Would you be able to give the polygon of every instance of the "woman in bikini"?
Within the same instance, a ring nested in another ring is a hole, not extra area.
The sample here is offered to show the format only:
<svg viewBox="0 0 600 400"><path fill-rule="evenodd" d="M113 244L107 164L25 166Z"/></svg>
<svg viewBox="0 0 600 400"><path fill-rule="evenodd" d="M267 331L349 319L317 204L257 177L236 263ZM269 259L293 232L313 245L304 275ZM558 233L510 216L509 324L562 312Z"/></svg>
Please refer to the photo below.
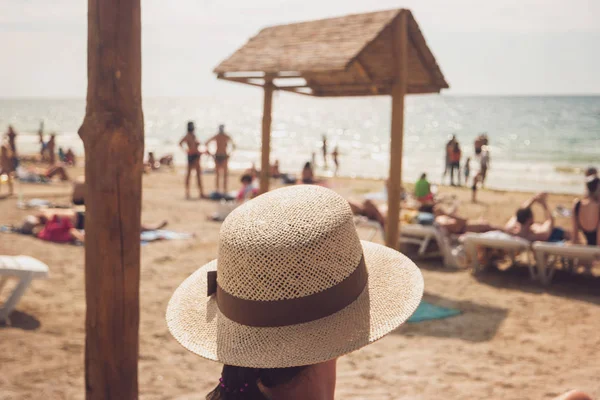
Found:
<svg viewBox="0 0 600 400"><path fill-rule="evenodd" d="M573 236L572 242L576 244L580 243L578 232L582 232L588 245L595 245L600 246L600 180L596 168L589 168L586 172L586 180L587 192L586 196L581 199L575 199L572 216Z"/></svg>
<svg viewBox="0 0 600 400"><path fill-rule="evenodd" d="M187 172L185 181L186 199L190 199L190 178L193 169L196 172L197 184L199 190L200 198L206 198L203 189L201 177L200 156L202 154L199 149L200 144L195 135L195 128L194 124L191 120L187 125L187 133L181 140L179 144L184 149L184 143L187 151Z"/></svg>

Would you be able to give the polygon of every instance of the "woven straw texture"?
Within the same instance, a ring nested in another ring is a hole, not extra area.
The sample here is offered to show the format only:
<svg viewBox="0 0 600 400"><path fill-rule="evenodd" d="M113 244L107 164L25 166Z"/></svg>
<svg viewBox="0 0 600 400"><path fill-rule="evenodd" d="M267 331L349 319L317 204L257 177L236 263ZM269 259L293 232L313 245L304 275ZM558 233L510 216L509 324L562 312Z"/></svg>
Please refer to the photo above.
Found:
<svg viewBox="0 0 600 400"><path fill-rule="evenodd" d="M303 185L269 192L241 206L230 215L222 227L218 259L203 266L181 284L170 300L167 311L167 322L172 335L187 349L203 357L231 365L262 368L286 367L319 363L353 351L377 340L406 321L418 306L423 292L423 280L418 268L405 256L390 248L358 240L348 203L333 191L319 187ZM218 282L221 287L234 296L255 300L279 300L306 296L326 289L340 282L354 270L363 254L369 275L367 286L359 297L343 310L315 321L288 326L263 328L246 326L230 320L220 313L214 296L206 297L207 271L218 269Z"/></svg>

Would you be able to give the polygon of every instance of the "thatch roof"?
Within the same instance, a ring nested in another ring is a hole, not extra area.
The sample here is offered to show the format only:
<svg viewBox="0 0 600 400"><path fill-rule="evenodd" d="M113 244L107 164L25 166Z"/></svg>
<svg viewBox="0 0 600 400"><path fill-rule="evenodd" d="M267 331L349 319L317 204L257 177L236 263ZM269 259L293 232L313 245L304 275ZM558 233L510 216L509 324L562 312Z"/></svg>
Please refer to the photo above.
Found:
<svg viewBox="0 0 600 400"><path fill-rule="evenodd" d="M214 69L219 78L262 86L265 76L276 78L275 84L280 89L318 96L353 96L390 94L391 86L396 74L392 33L392 24L401 13L407 13L408 39L408 72L407 93L434 93L449 87L414 18L409 10L397 9L265 28L227 59ZM294 85L279 84L285 78L303 78L305 83Z"/></svg>

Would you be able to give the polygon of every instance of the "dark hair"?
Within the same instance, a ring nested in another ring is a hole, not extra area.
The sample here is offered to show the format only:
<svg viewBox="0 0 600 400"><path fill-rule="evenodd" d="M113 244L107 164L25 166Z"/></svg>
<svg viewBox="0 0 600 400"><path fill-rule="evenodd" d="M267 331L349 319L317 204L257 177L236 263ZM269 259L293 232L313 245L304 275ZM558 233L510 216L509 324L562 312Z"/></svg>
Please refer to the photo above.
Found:
<svg viewBox="0 0 600 400"><path fill-rule="evenodd" d="M519 208L516 213L516 216L517 220L520 224L524 224L532 218L533 218L533 213L531 208L529 207L525 207L527 208Z"/></svg>
<svg viewBox="0 0 600 400"><path fill-rule="evenodd" d="M239 367L224 364L221 378L215 389L206 396L206 400L268 400L260 390L258 383L268 388L273 388L290 382L304 370L306 366L284 368L262 369Z"/></svg>
<svg viewBox="0 0 600 400"><path fill-rule="evenodd" d="M597 175L597 169L594 167L588 167L585 172L585 176L588 177L593 175Z"/></svg>
<svg viewBox="0 0 600 400"><path fill-rule="evenodd" d="M193 132L195 129L194 123L193 121L189 121L187 124L187 131L189 132Z"/></svg>
<svg viewBox="0 0 600 400"><path fill-rule="evenodd" d="M425 179L426 177L426 173L422 173L420 179Z"/></svg>
<svg viewBox="0 0 600 400"><path fill-rule="evenodd" d="M252 177L250 174L244 174L243 176L242 174L241 180L240 178L241 183L252 183L253 178Z"/></svg>
<svg viewBox="0 0 600 400"><path fill-rule="evenodd" d="M304 166L304 170L305 169L313 168L311 166L311 163L310 162L306 162Z"/></svg>
<svg viewBox="0 0 600 400"><path fill-rule="evenodd" d="M586 186L589 194L591 195L595 193L600 185L600 178L597 177L586 183Z"/></svg>

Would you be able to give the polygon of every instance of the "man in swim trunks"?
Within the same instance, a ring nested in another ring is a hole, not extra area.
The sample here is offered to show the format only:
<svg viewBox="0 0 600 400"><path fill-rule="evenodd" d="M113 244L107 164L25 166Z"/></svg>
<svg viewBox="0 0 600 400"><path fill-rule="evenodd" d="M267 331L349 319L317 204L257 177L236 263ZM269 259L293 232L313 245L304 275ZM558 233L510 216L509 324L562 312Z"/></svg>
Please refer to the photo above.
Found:
<svg viewBox="0 0 600 400"><path fill-rule="evenodd" d="M227 149L230 143L232 147L232 151L235 150L235 145L232 139L224 132L224 125L219 125L219 132L205 143L208 149L209 144L214 142L216 146L216 149L214 154L216 178L216 191L219 192L220 187L221 175L223 183L222 193L227 193L228 165L228 160L230 156Z"/></svg>
<svg viewBox="0 0 600 400"><path fill-rule="evenodd" d="M558 242L570 239L570 233L560 228L555 226L554 218L547 204L547 193L539 193L527 201L517 210L515 215L508 221L505 227L505 232L515 236L523 238L530 241L537 241ZM534 217L532 207L536 203L540 204L544 210L546 220L542 223L534 223Z"/></svg>
<svg viewBox="0 0 600 400"><path fill-rule="evenodd" d="M187 167L187 172L185 180L185 191L186 199L190 199L190 178L193 169L196 172L197 184L201 198L206 198L203 189L201 177L200 157L201 155L199 148L200 143L195 136L195 127L193 122L189 121L187 125L187 133L178 144L187 151L187 158L188 162Z"/></svg>

